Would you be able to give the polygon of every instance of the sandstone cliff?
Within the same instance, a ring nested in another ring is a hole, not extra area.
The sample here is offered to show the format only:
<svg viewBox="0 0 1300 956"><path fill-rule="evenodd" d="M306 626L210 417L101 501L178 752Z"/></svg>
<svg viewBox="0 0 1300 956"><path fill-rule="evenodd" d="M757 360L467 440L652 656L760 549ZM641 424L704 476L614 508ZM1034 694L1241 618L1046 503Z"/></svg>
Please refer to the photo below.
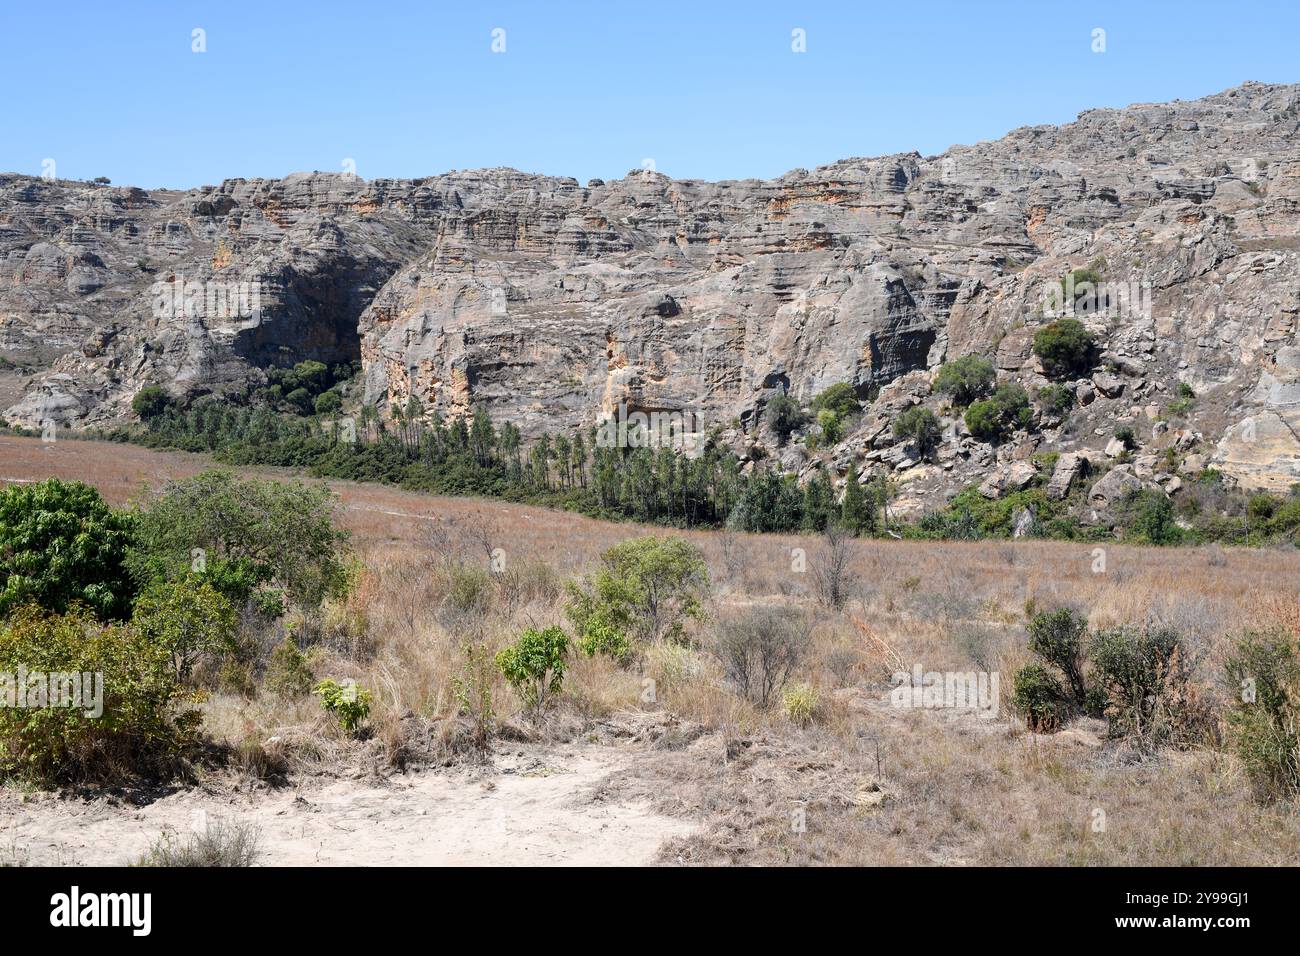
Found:
<svg viewBox="0 0 1300 956"><path fill-rule="evenodd" d="M0 417L19 423L107 424L126 418L133 393L154 381L178 396L241 394L271 365L362 358L365 400L382 406L414 396L447 414L478 404L529 433L591 423L614 409L688 411L741 449L764 445L791 469L807 469L813 457L800 445L778 449L762 424L763 405L781 390L805 400L838 381L877 397L842 444L819 455L842 469L850 459L899 478L921 500L969 481L992 480L991 495L1023 478L1014 465L1041 451L1075 452L1105 469L1115 425L1129 422L1141 437L1132 480L1154 482L1154 459L1168 446L1251 487L1283 488L1300 479L1300 350L1300 87L1248 84L1198 101L1089 111L1067 126L1022 128L996 140L925 157L915 154L848 160L766 181L700 182L637 171L618 181L586 183L501 169L455 172L410 182L307 173L173 193L0 175ZM970 352L985 355L1032 391L1047 383L1029 348L1034 330L1055 316L1052 294L1062 275L1087 266L1133 296L1084 318L1104 346L1093 373L1068 383L1081 404L1064 426L1044 421L997 447L973 440L951 414L936 460L927 464L891 435L891 416L918 401L945 412L928 383L938 363ZM1191 407L1170 413L1182 381L1198 396Z"/></svg>

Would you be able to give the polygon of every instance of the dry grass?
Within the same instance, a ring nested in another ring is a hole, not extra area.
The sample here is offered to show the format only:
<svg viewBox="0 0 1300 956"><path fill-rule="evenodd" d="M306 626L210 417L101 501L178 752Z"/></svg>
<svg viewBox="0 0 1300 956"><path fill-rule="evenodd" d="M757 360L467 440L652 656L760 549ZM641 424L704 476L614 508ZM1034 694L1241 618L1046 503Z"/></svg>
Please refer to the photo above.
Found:
<svg viewBox="0 0 1300 956"><path fill-rule="evenodd" d="M674 731L645 737L651 756L609 786L701 822L698 835L665 848L666 862L1004 864L1279 864L1300 862L1300 831L1293 806L1257 807L1233 758L1212 747L1142 756L1104 738L1104 728L1085 720L1052 737L1031 736L1006 714L1012 674L1026 659L1026 604L1076 606L1098 627L1156 620L1178 627L1193 653L1197 679L1210 697L1223 692L1218 679L1226 647L1241 630L1278 623L1300 629L1295 551L1105 548L1105 572L1096 574L1095 546L1054 542L932 543L861 540L849 543L847 604L838 612L819 605L813 572L793 570L793 549L801 548L815 565L823 543L806 537L687 532L707 557L714 593L695 647L651 646L627 669L605 658L573 658L560 707L540 728L526 725L516 698L497 675L490 690L502 734L537 739L597 739L629 721L672 716ZM452 691L471 642L496 651L525 628L564 624L563 584L595 569L602 551L628 536L661 532L512 504L431 497L388 488L337 482L340 522L352 532L361 570L349 602L294 623L307 644L316 677L353 678L376 695L368 736L350 739L324 718L316 701L218 695L208 704L208 729L243 754L238 765L250 779L266 780L283 764L299 774L353 764L373 769L462 759L470 732ZM813 619L812 647L792 677L815 688L820 705L811 726L798 727L776 707L764 711L735 694L706 646L713 620L758 603L797 606ZM116 503L128 502L143 482L195 472L207 464L197 457L121 446L0 438L0 478L75 477L91 481ZM927 670L988 670L1002 674L1002 717L893 709L887 703L891 675L916 664ZM495 549L505 571L486 574Z"/></svg>

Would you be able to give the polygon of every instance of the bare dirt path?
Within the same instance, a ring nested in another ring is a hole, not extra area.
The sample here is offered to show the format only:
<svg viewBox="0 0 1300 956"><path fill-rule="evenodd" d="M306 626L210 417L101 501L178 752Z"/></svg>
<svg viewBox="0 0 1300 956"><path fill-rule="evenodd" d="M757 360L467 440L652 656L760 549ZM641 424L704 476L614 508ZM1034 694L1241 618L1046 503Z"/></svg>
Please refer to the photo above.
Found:
<svg viewBox="0 0 1300 956"><path fill-rule="evenodd" d="M181 837L213 820L253 824L260 830L259 865L643 865L651 862L664 840L690 833L691 823L651 812L645 804L602 799L601 781L630 763L631 755L610 747L584 745L571 747L523 748L498 757L494 769L417 772L379 780L336 779L314 785L251 793L212 793L190 788L140 807L100 798L91 800L42 794L25 796L13 788L0 792L0 853L8 863L35 865L124 865L135 861L167 830Z"/></svg>

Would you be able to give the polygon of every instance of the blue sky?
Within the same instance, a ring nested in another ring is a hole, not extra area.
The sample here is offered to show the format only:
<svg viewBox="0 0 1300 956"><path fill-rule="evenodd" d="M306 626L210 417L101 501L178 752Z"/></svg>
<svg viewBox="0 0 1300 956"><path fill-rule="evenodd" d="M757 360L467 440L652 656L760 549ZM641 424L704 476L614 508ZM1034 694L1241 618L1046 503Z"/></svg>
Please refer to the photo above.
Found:
<svg viewBox="0 0 1300 956"><path fill-rule="evenodd" d="M279 176L299 170L341 171L349 158L362 178L422 176L457 168L501 165L581 179L619 177L649 158L669 176L715 179L771 176L848 157L906 151L940 152L950 145L995 138L1021 125L1068 122L1085 108L1200 96L1249 80L1300 81L1300 4L1291 3L921 2L620 2L275 2L0 2L0 82L8 94L0 122L0 170L37 174L51 157L61 178L110 177L115 183L186 188L236 176ZM194 28L206 31L206 53L191 52ZM1094 28L1105 29L1106 52L1092 53ZM806 31L806 53L791 50L795 28ZM505 30L505 53L491 51L495 28Z"/></svg>

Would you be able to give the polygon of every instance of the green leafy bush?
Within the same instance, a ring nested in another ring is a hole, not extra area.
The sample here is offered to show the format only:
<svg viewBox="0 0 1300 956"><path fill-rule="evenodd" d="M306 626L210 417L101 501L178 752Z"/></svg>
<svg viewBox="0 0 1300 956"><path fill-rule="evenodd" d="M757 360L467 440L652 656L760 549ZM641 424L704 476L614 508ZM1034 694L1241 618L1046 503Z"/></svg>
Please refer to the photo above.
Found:
<svg viewBox="0 0 1300 956"><path fill-rule="evenodd" d="M167 482L153 497L138 518L136 544L128 558L132 569L141 580L171 580L197 572L239 605L245 603L260 590L271 589L304 606L317 606L327 596L340 594L348 582L344 560L347 535L332 525L333 497L327 490L302 483L244 479L223 471L207 471L195 476ZM196 567L196 554L202 554L201 565Z"/></svg>
<svg viewBox="0 0 1300 956"><path fill-rule="evenodd" d="M142 593L137 601L132 623L146 639L164 648L171 654L178 680L184 682L189 679L195 663L204 655L221 656L235 651L236 611L230 601L208 583L194 576L171 582L165 581L155 582Z"/></svg>
<svg viewBox="0 0 1300 956"><path fill-rule="evenodd" d="M860 406L855 389L846 383L837 383L830 386L815 397L810 405L814 412L829 411L842 421L857 413Z"/></svg>
<svg viewBox="0 0 1300 956"><path fill-rule="evenodd" d="M373 698L369 691L350 681L340 683L329 678L314 686L312 693L320 698L325 709L335 717L341 729L348 733L355 733L363 722L369 715Z"/></svg>
<svg viewBox="0 0 1300 956"><path fill-rule="evenodd" d="M602 567L594 576L587 588L571 586L568 614L580 634L587 634L589 627L609 628L634 641L651 642L663 639L681 639L687 621L701 616L702 600L708 589L707 565L701 551L683 538L649 536L624 541L602 554Z"/></svg>
<svg viewBox="0 0 1300 956"><path fill-rule="evenodd" d="M1058 730L1069 713L1068 698L1066 692L1057 677L1040 663L1030 663L1019 669L1015 675L1012 703L1015 710L1024 718L1029 729L1036 733L1053 733Z"/></svg>
<svg viewBox="0 0 1300 956"><path fill-rule="evenodd" d="M1029 649L1046 663L1056 668L1064 677L1069 697L1075 709L1085 712L1088 708L1088 694L1083 671L1086 650L1087 618L1068 608L1061 608L1056 611L1035 613L1029 623Z"/></svg>
<svg viewBox="0 0 1300 956"><path fill-rule="evenodd" d="M933 412L923 406L911 406L898 415L893 424L893 431L896 437L913 441L922 457L927 456L937 443L942 432L938 419Z"/></svg>
<svg viewBox="0 0 1300 956"><path fill-rule="evenodd" d="M569 640L561 628L552 626L543 630L531 629L525 630L516 643L505 648L498 653L495 660L504 677L519 696L534 719L543 714L552 696L560 692L565 674Z"/></svg>
<svg viewBox="0 0 1300 956"><path fill-rule="evenodd" d="M31 606L15 611L0 632L0 674L16 675L53 674L82 675L79 706L52 706L54 689L47 684L41 700L28 687L26 708L18 705L16 682L0 685L5 706L0 706L0 767L6 775L26 776L43 783L121 782L139 778L157 779L170 775L196 740L202 714L180 706L195 699L178 682L169 650L130 625L103 625L83 606L74 606L65 614L53 614ZM59 690L60 704L70 700L66 685ZM97 683L101 714L91 699Z"/></svg>
<svg viewBox="0 0 1300 956"><path fill-rule="evenodd" d="M1043 387L1038 393L1038 400L1040 407L1044 413L1057 418L1062 418L1074 407L1076 399L1074 392L1065 386L1053 383Z"/></svg>
<svg viewBox="0 0 1300 956"><path fill-rule="evenodd" d="M807 414L796 400L785 393L774 396L767 404L765 414L768 425L778 437L781 442L787 441L792 433L805 425L808 418Z"/></svg>
<svg viewBox="0 0 1300 956"><path fill-rule="evenodd" d="M1293 798L1300 794L1300 643L1294 635L1281 629L1270 632L1249 632L1242 636L1225 665L1228 685L1233 694L1227 720L1232 742L1259 798L1266 801Z"/></svg>
<svg viewBox="0 0 1300 956"><path fill-rule="evenodd" d="M162 387L155 385L146 385L139 390L132 399L132 410L142 421L146 421L165 412L172 404L172 400Z"/></svg>
<svg viewBox="0 0 1300 956"><path fill-rule="evenodd" d="M1123 736L1148 744L1192 742L1203 733L1206 716L1190 686L1190 670L1185 648L1178 632L1166 627L1125 628L1120 627L1095 632L1090 647L1094 680L1106 699L1105 713L1112 736Z"/></svg>
<svg viewBox="0 0 1300 956"><path fill-rule="evenodd" d="M269 660L263 682L266 690L284 699L294 699L304 697L312 690L314 677L306 655L301 650L292 634L286 633L285 637L273 650Z"/></svg>
<svg viewBox="0 0 1300 956"><path fill-rule="evenodd" d="M0 489L0 618L23 604L34 604L61 613L76 602L84 604L103 620L122 619L129 615L135 587L126 565L126 557L133 538L134 523L130 515L110 510L96 490L80 482L66 482L53 478L43 482Z"/></svg>
<svg viewBox="0 0 1300 956"><path fill-rule="evenodd" d="M1093 353L1096 347L1096 339L1078 319L1065 318L1050 323L1035 333L1033 340L1033 351L1041 360L1044 371L1049 377L1064 378L1085 373L1091 367Z"/></svg>
<svg viewBox="0 0 1300 956"><path fill-rule="evenodd" d="M934 383L935 390L949 396L956 407L963 408L992 391L996 376L994 365L988 359L975 355L965 355L940 367Z"/></svg>

